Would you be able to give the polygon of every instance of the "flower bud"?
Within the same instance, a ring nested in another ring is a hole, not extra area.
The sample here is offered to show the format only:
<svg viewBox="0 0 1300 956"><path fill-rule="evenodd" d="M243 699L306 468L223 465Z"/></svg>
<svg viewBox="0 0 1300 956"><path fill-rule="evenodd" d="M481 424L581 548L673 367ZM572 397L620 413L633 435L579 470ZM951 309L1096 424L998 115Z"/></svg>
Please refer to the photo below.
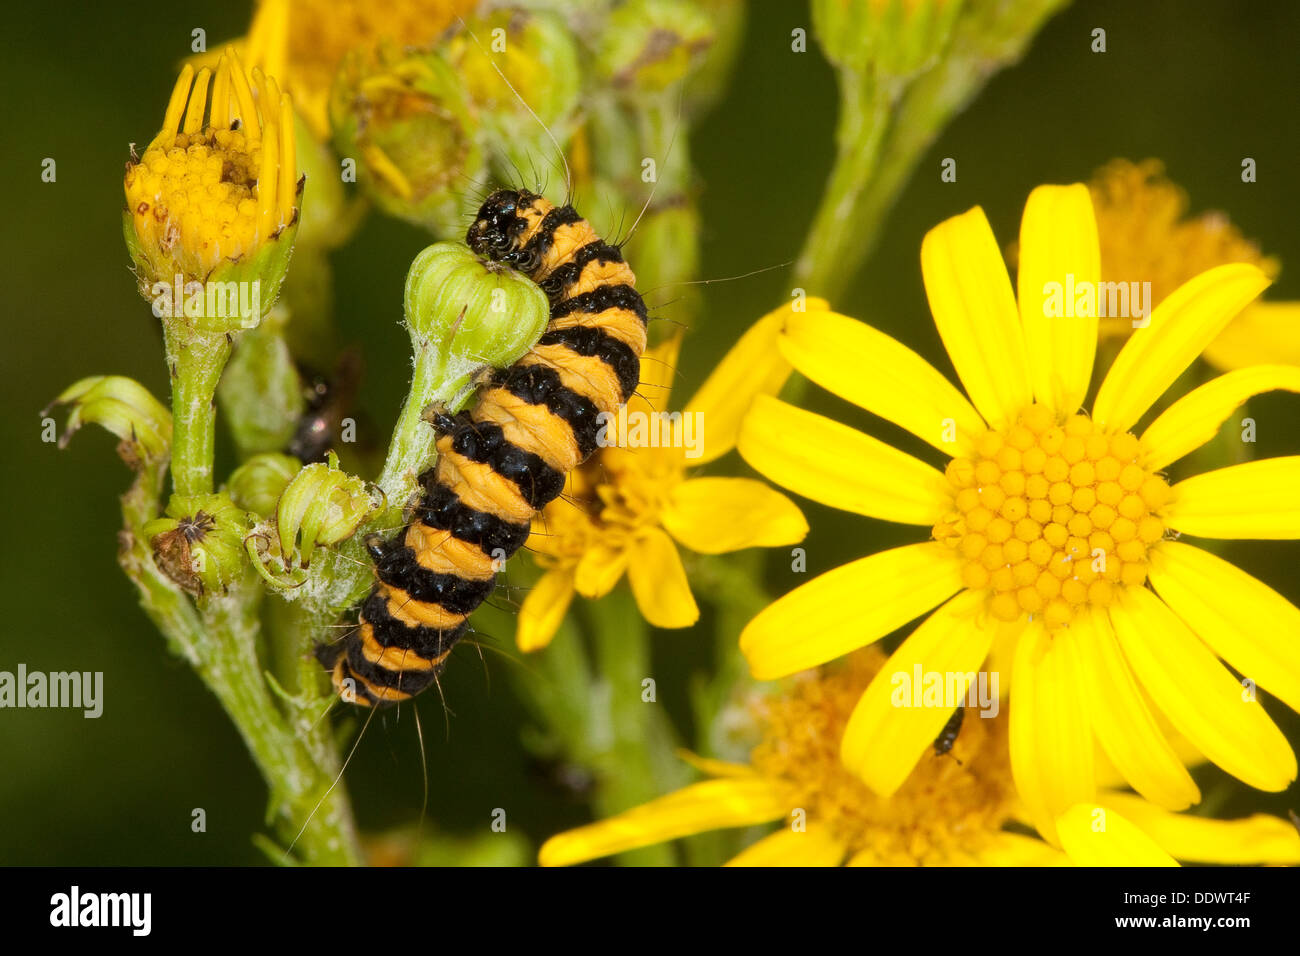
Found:
<svg viewBox="0 0 1300 956"><path fill-rule="evenodd" d="M198 597L222 592L239 578L243 567L244 539L251 527L251 516L238 507L224 494L173 496L163 517L148 522L142 531L151 541L155 561L160 569L179 586Z"/></svg>
<svg viewBox="0 0 1300 956"><path fill-rule="evenodd" d="M289 483L302 468L301 462L292 456L278 453L266 453L253 456L231 474L226 490L234 503L241 508L262 517L267 517L274 513L281 495Z"/></svg>
<svg viewBox="0 0 1300 956"><path fill-rule="evenodd" d="M288 96L281 96L274 80L254 70L250 82L232 48L221 57L215 76L206 66L195 76L193 67L186 65L171 96L162 129L140 158L128 162L125 182L124 234L141 290L160 318L184 322L205 333L225 333L256 326L279 294L296 232L301 182L297 172L293 111Z"/></svg>
<svg viewBox="0 0 1300 956"><path fill-rule="evenodd" d="M557 144L566 143L579 102L582 78L577 47L564 21L554 14L507 7L470 22L446 44L441 52L463 84L483 127L484 137L497 167L505 174L519 175L520 170L539 169L556 160Z"/></svg>
<svg viewBox="0 0 1300 956"><path fill-rule="evenodd" d="M309 567L312 552L317 545L326 547L334 545L354 534L362 522L377 506L364 480L339 470L337 457L330 452L328 464L314 463L303 468L286 486L276 508L276 527L278 542L284 564L287 569L297 553L299 567Z"/></svg>
<svg viewBox="0 0 1300 956"><path fill-rule="evenodd" d="M682 0L630 0L611 13L600 39L596 67L601 77L615 88L633 93L650 93L663 91L686 77L699 63L714 39L713 25L708 15L696 5Z"/></svg>
<svg viewBox="0 0 1300 956"><path fill-rule="evenodd" d="M427 228L441 236L452 236L461 226L463 183L480 178L484 159L477 143L478 133L460 78L437 54L424 52L402 53L389 46L373 54L358 50L344 59L334 84L330 112L336 150L345 162L355 162L357 183L384 212Z"/></svg>
<svg viewBox="0 0 1300 956"><path fill-rule="evenodd" d="M964 0L812 0L813 27L827 58L838 67L864 74L873 69L880 75L904 80L930 67L946 47Z"/></svg>
<svg viewBox="0 0 1300 956"><path fill-rule="evenodd" d="M92 376L76 382L57 397L50 405L71 405L64 432L59 441L59 447L66 447L73 434L87 423L99 424L119 438L118 453L127 464L134 468L165 462L169 456L172 436L172 415L144 386L132 379L121 376Z"/></svg>
<svg viewBox="0 0 1300 956"><path fill-rule="evenodd" d="M405 317L418 357L423 353L449 371L444 377L459 377L485 365L502 368L513 364L534 345L549 322L549 303L539 287L519 272L480 260L471 250L459 243L436 243L419 252L408 273L405 289Z"/></svg>

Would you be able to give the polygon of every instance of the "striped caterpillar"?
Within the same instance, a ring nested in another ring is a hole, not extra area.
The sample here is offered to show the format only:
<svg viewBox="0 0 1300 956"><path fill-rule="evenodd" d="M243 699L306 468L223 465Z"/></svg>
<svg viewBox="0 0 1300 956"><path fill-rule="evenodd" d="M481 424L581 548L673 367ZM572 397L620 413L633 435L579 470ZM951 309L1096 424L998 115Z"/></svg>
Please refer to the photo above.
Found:
<svg viewBox="0 0 1300 956"><path fill-rule="evenodd" d="M466 628L468 615L493 592L498 561L516 552L527 540L533 515L561 493L567 474L596 450L600 413L614 414L637 387L646 339L647 310L634 287L635 276L616 247L605 242L569 204L558 208L541 196L522 190L500 190L486 198L467 234L467 243L477 255L521 272L542 287L550 302L550 322L536 345L513 366L491 373L471 409L452 416L434 407L425 416L437 431L438 462L419 477L422 494L409 524L391 540L367 540L378 581L360 611L359 626L342 641L317 652L343 699L366 706L404 701L431 685Z"/></svg>

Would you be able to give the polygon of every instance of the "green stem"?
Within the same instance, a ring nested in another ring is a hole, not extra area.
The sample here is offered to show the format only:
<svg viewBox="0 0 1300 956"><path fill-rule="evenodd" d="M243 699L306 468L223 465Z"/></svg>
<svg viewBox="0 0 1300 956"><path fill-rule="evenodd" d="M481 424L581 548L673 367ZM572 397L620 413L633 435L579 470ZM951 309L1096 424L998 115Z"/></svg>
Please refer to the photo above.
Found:
<svg viewBox="0 0 1300 956"><path fill-rule="evenodd" d="M655 689L655 700L647 700L646 678L653 679L649 650L649 630L629 590L622 588L587 606L597 661L604 714L601 722L607 729L604 749L593 755L601 780L593 805L599 819L608 817L654 799L685 781L686 767L674 754L671 729ZM670 845L659 844L621 854L618 858L623 865L673 866L676 857Z"/></svg>
<svg viewBox="0 0 1300 956"><path fill-rule="evenodd" d="M277 706L257 664L258 592L247 582L234 586L227 595L209 597L201 610L157 567L142 527L159 513L164 467L145 469L121 500L125 535L118 561L138 590L142 608L166 638L170 649L191 664L230 716L270 790L272 814L278 832L286 845L302 830L295 849L296 858L312 864L353 864L361 861L346 795L338 787L330 792L338 774L337 754L327 737L328 723L318 720L324 706L291 707L288 715Z"/></svg>
<svg viewBox="0 0 1300 956"><path fill-rule="evenodd" d="M172 383L173 436L172 463L174 493L183 496L209 494L213 491L213 466L215 450L215 391L231 352L232 339L224 334L201 333L184 324L182 320L166 320L164 324L164 336Z"/></svg>
<svg viewBox="0 0 1300 956"><path fill-rule="evenodd" d="M419 343L416 348L414 377L397 423L382 472L377 482L385 497L387 505L336 550L326 550L313 561L310 578L298 595L319 627L332 622L362 598L373 582L372 566L364 546L365 537L372 532L388 533L402 525L405 506L417 489L417 477L435 456L436 433L422 418L423 409L438 402L454 413L465 407L474 396L467 388L480 366L450 361L429 343Z"/></svg>
<svg viewBox="0 0 1300 956"><path fill-rule="evenodd" d="M857 214L864 194L873 177L888 127L892 97L889 89L878 80L844 68L840 73L840 111L837 129L837 153L829 180L796 266L795 281L812 294L833 299L838 297L863 258L862 247L870 242L873 230Z"/></svg>

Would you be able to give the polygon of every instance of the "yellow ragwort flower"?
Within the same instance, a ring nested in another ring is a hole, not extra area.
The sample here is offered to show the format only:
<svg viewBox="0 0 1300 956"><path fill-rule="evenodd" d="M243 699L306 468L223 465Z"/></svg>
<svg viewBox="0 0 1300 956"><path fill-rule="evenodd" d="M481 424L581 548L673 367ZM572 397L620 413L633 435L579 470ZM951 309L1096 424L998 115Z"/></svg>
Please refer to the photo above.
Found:
<svg viewBox="0 0 1300 956"><path fill-rule="evenodd" d="M1063 850L1005 827L1027 821L1016 795L1009 758L1008 721L1003 712L982 718L969 709L951 756L926 755L891 799L874 795L839 759L839 740L860 696L884 663L884 655L873 648L850 657L843 667L808 675L765 699L757 711L764 735L746 765L690 758L710 778L608 819L555 836L540 848L542 865L568 865L711 830L784 821L783 826L742 851L728 865L773 866L916 866L1174 865L1175 859L1222 863L1300 863L1300 833L1287 821L1261 813L1242 820L1222 821L1174 814L1114 789L1101 790L1093 802L1069 807L1057 821Z"/></svg>
<svg viewBox="0 0 1300 956"><path fill-rule="evenodd" d="M1220 330L1269 284L1253 264L1218 265L1174 290L1130 337L1099 386L1089 418L1080 412L1094 365L1098 321L1082 296L1078 316L1051 318L1052 290L1069 281L1080 291L1100 275L1096 222L1086 186L1041 186L1030 195L1021 224L1018 302L989 223L978 206L931 229L920 250L924 284L939 334L970 400L914 351L863 323L828 312L787 321L779 347L794 367L827 390L906 429L952 458L944 472L852 428L769 397L760 397L743 423L738 450L752 466L778 484L834 508L929 529L931 540L874 554L823 574L767 607L744 629L740 645L758 679L777 678L833 659L927 614L865 693L845 731L842 756L878 794L895 793L945 723L946 712L891 706L890 673L972 673L993 651L1011 665L1011 758L1018 789L1044 837L1056 841L1054 821L1069 806L1094 800L1094 738L1133 788L1162 807L1178 810L1199 800L1199 791L1155 720L1159 712L1208 759L1252 786L1278 792L1297 776L1293 750L1253 695L1255 684L1300 711L1300 610L1271 588L1213 554L1175 537L1300 538L1300 456L1255 461L1168 483L1163 470L1210 439L1246 397L1272 389L1300 390L1300 368L1268 364L1228 373L1182 396L1139 433L1136 424ZM1255 683L1244 689L1223 661Z"/></svg>
<svg viewBox="0 0 1300 956"><path fill-rule="evenodd" d="M173 90L161 130L138 160L128 165L124 183L128 220L127 237L138 266L142 292L147 296L153 281L171 282L177 273L187 280L207 280L219 266L251 260L296 222L299 190L291 99L279 92L275 80L253 69L251 83L233 50L225 51L215 71L185 66ZM282 254L287 264L288 242Z"/></svg>
<svg viewBox="0 0 1300 956"><path fill-rule="evenodd" d="M396 48L431 48L458 17L469 16L479 0L404 0L381 4L365 0L260 0L244 47L250 66L258 66L281 79L297 100L299 112L319 140L329 140L330 130L328 108L330 93L338 67L346 54L354 50L376 51L387 42Z"/></svg>
<svg viewBox="0 0 1300 956"><path fill-rule="evenodd" d="M790 370L773 347L783 317L792 314L789 305L772 313L726 356L681 414L672 434L679 439L647 448L646 443L669 402L680 338L675 337L645 353L639 391L626 405L626 419L611 421L606 445L570 477L565 494L538 514L528 544L545 572L521 606L516 641L526 651L546 647L559 627L575 593L594 600L608 593L626 573L641 613L654 627L675 628L691 626L700 616L677 546L703 554L723 554L752 547L797 544L808 529L800 510L786 497L753 478L691 477L691 471L733 449L743 409L758 389L778 387ZM814 299L809 308L825 308L825 303Z"/></svg>
<svg viewBox="0 0 1300 956"><path fill-rule="evenodd" d="M1257 244L1245 238L1223 213L1213 211L1189 218L1187 194L1165 176L1163 164L1153 158L1136 163L1118 158L1099 170L1090 185L1100 240L1102 277L1104 281L1150 281L1153 307L1185 282L1213 266L1236 262L1254 263L1272 280L1281 269L1276 258L1263 256ZM1279 363L1300 364L1300 302L1256 302L1247 306L1205 349L1202 358L1224 371L1256 364ZM1100 320L1101 337L1125 338L1133 331L1131 320L1109 316Z"/></svg>

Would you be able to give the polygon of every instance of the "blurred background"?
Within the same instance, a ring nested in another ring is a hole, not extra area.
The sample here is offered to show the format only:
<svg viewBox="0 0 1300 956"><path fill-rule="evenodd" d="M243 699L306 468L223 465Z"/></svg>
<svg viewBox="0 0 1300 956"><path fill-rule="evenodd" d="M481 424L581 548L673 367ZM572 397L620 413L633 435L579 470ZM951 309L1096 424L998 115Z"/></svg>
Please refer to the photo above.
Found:
<svg viewBox="0 0 1300 956"><path fill-rule="evenodd" d="M104 671L104 716L93 721L72 710L0 710L0 864L252 864L266 861L249 839L263 824L265 789L233 728L196 676L167 652L116 564L117 497L131 481L105 432L87 429L66 451L40 441L40 410L71 381L100 372L132 376L165 398L167 386L158 324L135 289L121 235L122 173L129 146L152 138L194 27L203 26L211 44L244 32L248 3L145 3L135 5L25 4L10 13L0 42L5 144L1 158L11 215L0 236L4 283L0 498L4 512L0 669ZM1300 4L1090 1L1066 8L1045 27L1022 62L998 75L931 148L882 230L880 244L837 308L894 334L951 374L928 313L918 266L921 235L941 219L980 203L1003 244L1015 238L1024 198L1037 183L1085 180L1108 159L1158 157L1192 198L1192 213L1218 208L1284 266L1270 299L1300 299L1297 172ZM702 185L702 278L717 280L791 261L799 250L833 156L835 77L810 37L808 54L791 54L790 30L810 23L801 3L753 3L729 92L696 129L692 148ZM534 760L519 741L525 716L502 670L522 666L508 630L490 635L505 654L458 652L443 679L449 718L434 693L419 699L428 765L428 827L452 837L480 835L507 795L520 851L587 817L580 779ZM359 410L386 433L396 416L410 369L406 333L398 326L406 266L429 239L416 228L373 214L350 245L334 255L338 321L366 360ZM373 721L345 776L361 827L370 832L414 824L422 802L423 774L413 720L407 708ZM676 395L686 398L750 322L789 297L790 269L703 286L704 308L684 347ZM834 514L802 501L813 529L806 545L810 576L863 553L913 539L913 530ZM654 664L660 695L685 741L694 739L683 687L712 660L708 613L696 629L655 633ZM1245 542L1225 546L1223 556L1300 602L1297 543ZM1252 402L1260 457L1294 453L1300 443L1296 398L1267 396ZM1298 792L1259 795L1210 770L1198 777L1214 810L1230 814L1300 807ZM902 432L810 389L811 406L923 455ZM1292 741L1300 743L1300 718L1268 702ZM958 160L957 183L940 183L943 157ZM1089 52L1094 27L1107 29L1107 53ZM1258 182L1241 183L1241 159L1257 160ZM206 809L207 833L191 832L191 810ZM57 160L57 183L40 181L45 157ZM734 455L715 466L715 473L741 473ZM771 581L775 593L789 589L788 573Z"/></svg>

